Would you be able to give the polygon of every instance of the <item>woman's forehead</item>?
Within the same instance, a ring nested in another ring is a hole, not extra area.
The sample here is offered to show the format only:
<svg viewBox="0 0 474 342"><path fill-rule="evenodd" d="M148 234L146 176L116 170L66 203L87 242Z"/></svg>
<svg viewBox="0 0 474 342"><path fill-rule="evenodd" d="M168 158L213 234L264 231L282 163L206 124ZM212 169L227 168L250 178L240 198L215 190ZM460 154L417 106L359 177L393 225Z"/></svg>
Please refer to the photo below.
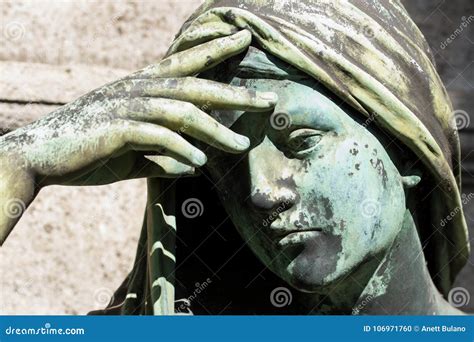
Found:
<svg viewBox="0 0 474 342"><path fill-rule="evenodd" d="M213 68L201 73L198 77L224 83L228 83L233 79L237 77L241 79L269 79L282 80L286 79L291 80L311 79L310 76L294 67L288 63L269 53L258 47L250 46L246 51L236 56L230 58L224 61Z"/></svg>
<svg viewBox="0 0 474 342"><path fill-rule="evenodd" d="M278 93L280 99L274 111L283 111L290 115L300 114L294 119L302 124L307 121L314 121L315 117L302 117L302 113L325 112L329 115L342 111L338 105L341 101L334 93L330 91L314 78L258 47L250 46L247 51L224 62L213 69L203 73L200 77L260 91L273 91ZM243 111L216 110L210 113L216 120L227 127L231 127L244 113Z"/></svg>

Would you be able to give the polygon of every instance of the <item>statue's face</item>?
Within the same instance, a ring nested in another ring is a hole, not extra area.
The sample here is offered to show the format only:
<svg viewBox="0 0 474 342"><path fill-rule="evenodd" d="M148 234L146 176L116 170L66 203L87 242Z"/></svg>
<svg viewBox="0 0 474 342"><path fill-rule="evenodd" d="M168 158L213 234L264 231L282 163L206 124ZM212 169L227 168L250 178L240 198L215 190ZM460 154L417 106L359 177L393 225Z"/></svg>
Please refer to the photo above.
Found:
<svg viewBox="0 0 474 342"><path fill-rule="evenodd" d="M352 273L360 265L376 257L389 248L400 228L405 210L405 199L401 176L380 141L352 117L341 109L316 86L287 80L235 79L231 83L260 91L275 91L280 97L274 112L265 113L217 112L222 121L231 121L233 130L250 138L251 144L247 154L232 155L208 149L208 168L219 192L224 206L245 241L264 264L295 288L307 292L318 291Z"/></svg>

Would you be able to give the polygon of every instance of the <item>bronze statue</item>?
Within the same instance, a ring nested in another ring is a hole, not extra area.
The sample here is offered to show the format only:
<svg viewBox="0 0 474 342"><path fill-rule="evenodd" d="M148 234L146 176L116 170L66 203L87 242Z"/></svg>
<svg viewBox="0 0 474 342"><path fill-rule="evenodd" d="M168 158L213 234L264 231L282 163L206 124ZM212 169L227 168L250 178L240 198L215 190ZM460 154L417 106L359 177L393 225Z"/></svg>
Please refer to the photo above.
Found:
<svg viewBox="0 0 474 342"><path fill-rule="evenodd" d="M148 203L134 267L106 310L94 313L127 314L182 314L176 303L184 301L189 312L204 313L309 314L460 314L446 299L455 277L468 258L469 246L459 191L459 141L452 120L452 106L434 66L429 47L399 1L363 1L219 0L207 2L185 23L164 60L117 81L97 89L41 119L0 138L1 168L0 199L4 207L19 202L27 206L42 187L52 184L97 185L138 177L148 177ZM282 308L267 298L276 288L283 288L292 296L292 304ZM0 241L4 241L18 219L18 215L0 215ZM207 278L204 295L190 297L195 282L201 283ZM209 237L219 228L229 239ZM232 235L234 226L241 236Z"/></svg>

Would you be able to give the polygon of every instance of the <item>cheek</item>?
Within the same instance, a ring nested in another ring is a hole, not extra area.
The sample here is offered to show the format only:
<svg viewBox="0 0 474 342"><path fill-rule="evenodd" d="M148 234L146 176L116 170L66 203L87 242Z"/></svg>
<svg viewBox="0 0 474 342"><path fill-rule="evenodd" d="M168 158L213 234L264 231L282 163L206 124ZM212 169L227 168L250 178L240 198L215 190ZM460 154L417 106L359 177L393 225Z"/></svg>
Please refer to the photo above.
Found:
<svg viewBox="0 0 474 342"><path fill-rule="evenodd" d="M342 272L355 266L366 259L389 246L398 232L405 212L405 199L403 189L398 172L387 156L381 156L380 146L367 144L361 146L355 141L344 141L322 157L317 155L313 159L310 166L301 181L304 189L301 193L303 209L312 212L317 205L319 215L317 219L318 223L329 224L331 228L331 232L341 238L341 249L338 253L337 265L334 277ZM313 183L314 187L306 186Z"/></svg>
<svg viewBox="0 0 474 342"><path fill-rule="evenodd" d="M215 165L209 168L209 173L216 185L217 191L222 204L235 227L244 240L265 264L269 264L271 260L271 249L268 242L268 239L262 230L262 226L266 217L257 215L248 209L247 203L249 195L248 181L249 179L248 169L242 164L234 165L232 168L219 166Z"/></svg>
<svg viewBox="0 0 474 342"><path fill-rule="evenodd" d="M353 230L357 231L357 236L350 236L361 247L365 249L370 253L376 253L390 245L400 228L405 212L405 197L400 175L397 169L379 143L365 144L359 147L353 145L347 158L346 171L349 185L347 189L347 206L351 207L350 213L353 218Z"/></svg>

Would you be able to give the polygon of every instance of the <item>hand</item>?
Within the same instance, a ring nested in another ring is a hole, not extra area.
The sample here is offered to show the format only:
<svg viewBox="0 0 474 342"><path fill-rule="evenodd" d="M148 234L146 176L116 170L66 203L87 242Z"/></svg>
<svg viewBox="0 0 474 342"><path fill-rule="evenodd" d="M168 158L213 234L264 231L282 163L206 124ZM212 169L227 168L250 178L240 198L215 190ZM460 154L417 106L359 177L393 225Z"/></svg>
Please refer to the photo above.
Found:
<svg viewBox="0 0 474 342"><path fill-rule="evenodd" d="M2 164L0 191L0 204L13 198L20 198L28 204L41 187L50 184L92 185L105 184L126 179L141 177L170 177L194 173L195 168L206 164L206 155L186 140L185 136L189 136L231 153L238 153L248 149L249 139L237 134L220 124L201 109L223 108L250 111L267 111L275 105L277 98L275 93L260 93L207 80L189 77L212 67L248 48L252 35L247 31L241 31L231 36L217 39L168 57L158 64L150 66L127 77L97 89L62 107L36 122L12 132L0 138L0 160ZM9 220L2 218L0 222L0 231L5 229L2 225L12 226Z"/></svg>
<svg viewBox="0 0 474 342"><path fill-rule="evenodd" d="M205 165L206 159L204 153L189 143L180 132L228 152L237 153L244 151L249 145L248 139L233 132L216 121L199 108L225 108L250 111L266 111L276 103L276 95L272 93L257 93L224 84L192 77L181 77L199 73L246 49L251 39L249 31L242 31L232 36L217 39L172 56L155 65L150 66L125 78L99 88L37 121L0 138L0 153L14 159L21 159L34 174L39 185L60 184L84 185L89 184L104 184L131 178L162 176L166 177L192 173L195 167ZM152 152L161 156L146 158L144 154Z"/></svg>

